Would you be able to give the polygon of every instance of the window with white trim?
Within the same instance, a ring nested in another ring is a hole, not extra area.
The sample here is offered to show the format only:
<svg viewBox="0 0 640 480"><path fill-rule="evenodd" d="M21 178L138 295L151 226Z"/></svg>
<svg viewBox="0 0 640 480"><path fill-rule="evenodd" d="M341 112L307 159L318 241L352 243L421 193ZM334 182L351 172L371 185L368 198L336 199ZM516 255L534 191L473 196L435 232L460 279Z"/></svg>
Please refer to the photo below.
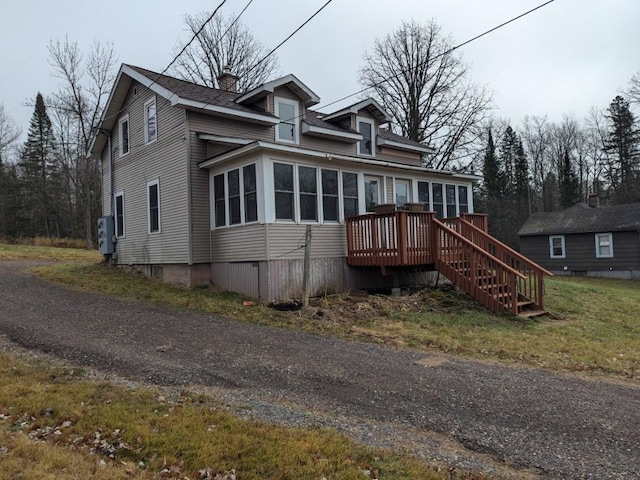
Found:
<svg viewBox="0 0 640 480"><path fill-rule="evenodd" d="M302 166L298 166L298 173L299 200L300 212L300 219L303 221L318 221L318 198L317 169L312 167Z"/></svg>
<svg viewBox="0 0 640 480"><path fill-rule="evenodd" d="M549 237L550 258L565 258L566 254L565 251L565 239L564 235L553 235Z"/></svg>
<svg viewBox="0 0 640 480"><path fill-rule="evenodd" d="M346 172L342 172L342 187L344 211L344 218L357 215L359 214L358 176L356 173Z"/></svg>
<svg viewBox="0 0 640 480"><path fill-rule="evenodd" d="M338 170L321 169L321 176L322 201L323 213L323 218L324 222L331 221L335 222L339 221L339 193Z"/></svg>
<svg viewBox="0 0 640 480"><path fill-rule="evenodd" d="M119 133L119 156L121 157L129 153L130 149L129 124L129 116L127 115L121 118L120 118L118 123L119 127L118 129Z"/></svg>
<svg viewBox="0 0 640 480"><path fill-rule="evenodd" d="M160 218L160 199L159 180L156 179L147 183L148 216L148 234L158 233L161 231Z"/></svg>
<svg viewBox="0 0 640 480"><path fill-rule="evenodd" d="M276 97L274 101L275 105L275 115L280 119L280 123L276 126L275 141L298 144L299 140L299 106L297 101Z"/></svg>
<svg viewBox="0 0 640 480"><path fill-rule="evenodd" d="M458 198L459 214L466 213L470 212L469 211L468 188L468 186L458 185Z"/></svg>
<svg viewBox="0 0 640 480"><path fill-rule="evenodd" d="M447 218L453 218L457 216L456 191L456 185L446 184L445 187L446 211Z"/></svg>
<svg viewBox="0 0 640 480"><path fill-rule="evenodd" d="M432 194L433 210L436 214L436 218L444 218L444 210L443 183L432 183Z"/></svg>
<svg viewBox="0 0 640 480"><path fill-rule="evenodd" d="M610 258L614 256L613 251L613 244L612 233L600 233L595 235L595 240L596 258Z"/></svg>
<svg viewBox="0 0 640 480"><path fill-rule="evenodd" d="M275 214L276 220L295 220L294 199L294 190L293 165L278 163L274 163L274 180L275 202Z"/></svg>
<svg viewBox="0 0 640 480"><path fill-rule="evenodd" d="M357 117L357 130L364 138L357 143L357 153L360 155L375 156L375 140L374 121L370 119Z"/></svg>
<svg viewBox="0 0 640 480"><path fill-rule="evenodd" d="M366 212L375 212L375 206L379 204L382 197L382 179L379 177L365 176L364 180L365 194L365 200Z"/></svg>
<svg viewBox="0 0 640 480"><path fill-rule="evenodd" d="M424 211L431 211L430 200L430 191L429 186L430 188L429 182L422 181L418 181L418 202L424 206Z"/></svg>
<svg viewBox="0 0 640 480"><path fill-rule="evenodd" d="M220 173L213 176L213 216L212 220L215 227L221 227L256 222L258 218L256 180L256 164L250 164L241 167L232 169L226 172Z"/></svg>
<svg viewBox="0 0 640 480"><path fill-rule="evenodd" d="M114 211L115 221L115 234L117 238L121 238L125 236L124 207L124 193L125 192L121 191L114 194L114 205L115 213Z"/></svg>
<svg viewBox="0 0 640 480"><path fill-rule="evenodd" d="M156 100L157 99L153 98L144 104L145 138L145 144L151 143L157 140L157 117Z"/></svg>

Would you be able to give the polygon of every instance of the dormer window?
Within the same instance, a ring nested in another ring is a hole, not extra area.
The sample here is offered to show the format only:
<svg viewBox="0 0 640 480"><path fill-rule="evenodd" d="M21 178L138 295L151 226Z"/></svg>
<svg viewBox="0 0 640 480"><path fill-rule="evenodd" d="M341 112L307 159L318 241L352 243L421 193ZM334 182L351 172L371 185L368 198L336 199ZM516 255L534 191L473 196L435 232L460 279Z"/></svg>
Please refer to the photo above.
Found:
<svg viewBox="0 0 640 480"><path fill-rule="evenodd" d="M280 142L293 143L297 144L299 141L299 107L297 101L275 97L275 115L280 119L280 123L276 127L275 139Z"/></svg>
<svg viewBox="0 0 640 480"><path fill-rule="evenodd" d="M364 138L358 142L358 154L361 155L374 156L375 152L375 141L374 124L373 120L365 118L361 118L357 117L357 127L358 131Z"/></svg>

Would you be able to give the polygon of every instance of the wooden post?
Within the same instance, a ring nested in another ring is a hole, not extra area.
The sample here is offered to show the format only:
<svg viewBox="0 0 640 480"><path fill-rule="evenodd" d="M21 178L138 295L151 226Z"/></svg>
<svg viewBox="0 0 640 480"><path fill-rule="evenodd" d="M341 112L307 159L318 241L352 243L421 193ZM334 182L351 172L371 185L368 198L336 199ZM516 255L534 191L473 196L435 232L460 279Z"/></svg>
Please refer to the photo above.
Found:
<svg viewBox="0 0 640 480"><path fill-rule="evenodd" d="M307 225L305 235L304 255L303 272L303 307L308 307L309 303L309 269L310 257L311 241L312 234L311 225Z"/></svg>

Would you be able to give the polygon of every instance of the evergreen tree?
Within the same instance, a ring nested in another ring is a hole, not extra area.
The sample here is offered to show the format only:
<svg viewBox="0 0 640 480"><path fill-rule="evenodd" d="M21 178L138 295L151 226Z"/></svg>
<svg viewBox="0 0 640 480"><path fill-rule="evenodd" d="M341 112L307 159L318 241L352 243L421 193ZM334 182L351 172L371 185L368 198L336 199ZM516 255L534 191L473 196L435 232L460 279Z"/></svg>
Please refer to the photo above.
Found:
<svg viewBox="0 0 640 480"><path fill-rule="evenodd" d="M517 223L519 227L525 222L530 214L530 193L529 170L528 160L524 151L522 140L517 137L517 144L515 154L514 174L515 186L515 206L517 219Z"/></svg>
<svg viewBox="0 0 640 480"><path fill-rule="evenodd" d="M610 185L614 192L623 185L628 189L629 183L633 183L637 175L638 163L637 147L640 142L640 133L634 116L630 109L629 102L620 96L616 96L609 106L607 118L610 123L608 133L608 137L605 142L605 149L613 158L613 163L608 173Z"/></svg>
<svg viewBox="0 0 640 480"><path fill-rule="evenodd" d="M482 193L486 200L493 199L502 199L506 191L506 180L505 175L498 158L496 154L496 149L491 129L488 129L488 134L487 143L483 160L483 180Z"/></svg>
<svg viewBox="0 0 640 480"><path fill-rule="evenodd" d="M559 173L560 204L562 208L566 208L572 206L580 201L580 187L579 180L575 172L573 163L570 157L568 150L565 149Z"/></svg>
<svg viewBox="0 0 640 480"><path fill-rule="evenodd" d="M55 232L55 220L52 216L55 195L61 192L55 192L54 183L57 177L55 156L56 151L52 125L42 95L38 93L28 133L20 163L25 201L25 214L29 221L29 227L25 234L29 236L36 235L52 236Z"/></svg>

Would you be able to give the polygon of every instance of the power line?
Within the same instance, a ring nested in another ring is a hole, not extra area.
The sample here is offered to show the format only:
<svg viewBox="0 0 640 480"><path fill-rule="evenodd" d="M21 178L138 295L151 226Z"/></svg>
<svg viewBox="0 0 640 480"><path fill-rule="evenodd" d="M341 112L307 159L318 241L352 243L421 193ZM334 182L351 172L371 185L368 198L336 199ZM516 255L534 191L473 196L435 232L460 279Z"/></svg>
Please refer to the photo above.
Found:
<svg viewBox="0 0 640 480"><path fill-rule="evenodd" d="M244 77L254 70L277 50L295 35L299 31L305 26L314 18L326 7L334 0L327 0L327 2L321 7L304 22L299 26L289 35L261 59L252 67L243 74ZM221 90L219 93L199 109L204 110L207 106L212 104L216 100L225 92Z"/></svg>
<svg viewBox="0 0 640 480"><path fill-rule="evenodd" d="M548 0L546 2L504 22L497 26L492 28L461 43L432 58L426 60L411 68L415 68L442 57L485 36L538 10L554 2L556 0ZM382 85L394 79L407 72L406 70L402 70L397 73L386 78L372 85L355 92L318 108L325 108L348 99L354 96L365 92L371 89Z"/></svg>

